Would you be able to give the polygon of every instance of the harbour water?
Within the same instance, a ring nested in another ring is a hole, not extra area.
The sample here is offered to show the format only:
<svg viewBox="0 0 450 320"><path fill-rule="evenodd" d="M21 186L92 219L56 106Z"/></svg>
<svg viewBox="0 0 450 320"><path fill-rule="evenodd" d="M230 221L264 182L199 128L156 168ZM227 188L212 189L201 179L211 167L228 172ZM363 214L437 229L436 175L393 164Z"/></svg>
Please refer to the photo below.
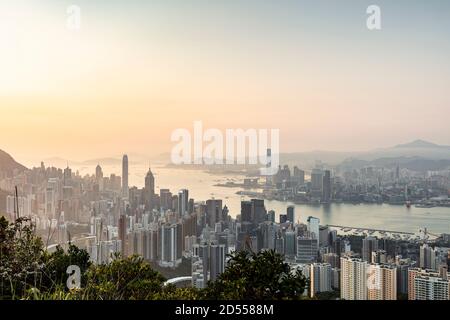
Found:
<svg viewBox="0 0 450 320"><path fill-rule="evenodd" d="M373 204L349 204L345 203L325 205L315 205L295 204L288 202L265 200L266 210L274 210L277 217L281 213L285 213L287 205L295 205L295 221L305 222L309 216L319 217L321 224L326 224L370 228L374 229L391 230L416 233L419 229L426 227L431 233L450 233L450 208L446 207L422 208L413 207L409 208L403 205ZM169 168L162 166L156 166L151 168L155 178L156 194L160 188L169 188L173 194L184 187L189 190L189 196L197 201L204 201L211 198L222 199L224 204L230 209L230 215L234 217L240 213L240 200L248 200L248 197L235 194L240 188L221 187L213 185L220 183L225 183L229 181L242 182L243 176L224 174L211 174L204 171ZM129 165L129 186L143 187L144 178L148 170L148 166L142 165ZM121 176L121 166L102 166L105 177L113 173ZM95 173L95 167L72 168L79 171L81 175Z"/></svg>

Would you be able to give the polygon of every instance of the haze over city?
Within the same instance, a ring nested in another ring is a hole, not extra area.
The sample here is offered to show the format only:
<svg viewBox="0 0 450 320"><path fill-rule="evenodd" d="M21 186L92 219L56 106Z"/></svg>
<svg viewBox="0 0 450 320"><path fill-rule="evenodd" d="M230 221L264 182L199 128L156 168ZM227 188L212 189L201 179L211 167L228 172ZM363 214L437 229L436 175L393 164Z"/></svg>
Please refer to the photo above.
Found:
<svg viewBox="0 0 450 320"><path fill-rule="evenodd" d="M12 4L0 3L0 37L8 40L0 42L0 102L2 137L1 147L25 162L56 156L77 160L131 153L154 155L171 151L170 133L177 128L192 129L193 120L201 120L207 128L279 128L281 152L297 152L315 150L358 151L391 146L419 138L450 146L448 85L450 81L449 2L432 0L427 7L419 1L377 1L382 10L382 30L371 31L366 28L366 11L369 1L348 1L341 3L330 1L255 1L235 2L225 1L203 2L200 10L194 1L110 1L106 2L78 1L81 12L81 30L75 31L66 28L68 1L42 1L31 4L19 0Z"/></svg>
<svg viewBox="0 0 450 320"><path fill-rule="evenodd" d="M39 0L0 1L0 301L13 301L15 316L27 310L39 315L39 300L45 300L43 313L66 315L67 303L58 311L58 300L90 300L103 302L97 309L105 319L144 306L142 314L173 319L239 315L289 319L311 307L312 314L335 317L339 314L366 315L367 307L360 314L348 300L409 300L407 308L400 307L401 319L409 318L416 300L450 300L450 2L446 0ZM83 307L70 309L81 313L79 319L94 315ZM16 304L33 299L32 308L17 308ZM318 300L340 300L322 308ZM113 302L130 299L130 309ZM447 311L449 307L434 304L431 309Z"/></svg>

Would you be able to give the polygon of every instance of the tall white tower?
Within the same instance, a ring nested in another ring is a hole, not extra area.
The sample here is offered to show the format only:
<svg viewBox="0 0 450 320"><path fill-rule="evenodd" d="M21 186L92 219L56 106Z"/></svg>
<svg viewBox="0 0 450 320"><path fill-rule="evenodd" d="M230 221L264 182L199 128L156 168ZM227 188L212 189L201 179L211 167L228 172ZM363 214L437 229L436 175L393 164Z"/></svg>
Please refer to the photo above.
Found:
<svg viewBox="0 0 450 320"><path fill-rule="evenodd" d="M124 198L128 198L129 194L128 175L128 156L126 155L123 156L122 165L122 195Z"/></svg>

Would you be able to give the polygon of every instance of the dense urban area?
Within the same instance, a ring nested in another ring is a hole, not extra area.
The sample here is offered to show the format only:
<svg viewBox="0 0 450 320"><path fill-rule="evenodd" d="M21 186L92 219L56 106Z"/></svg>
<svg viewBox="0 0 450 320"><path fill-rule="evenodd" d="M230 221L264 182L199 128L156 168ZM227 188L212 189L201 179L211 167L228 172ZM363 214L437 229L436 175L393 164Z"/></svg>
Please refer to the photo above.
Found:
<svg viewBox="0 0 450 320"><path fill-rule="evenodd" d="M119 257L125 258L139 256L166 277L169 284L203 290L211 283L219 280L239 251L250 253L273 252L280 255L292 274L300 271L307 281L300 295L305 298L359 300L446 300L450 299L450 280L448 269L450 262L450 233L435 234L425 228L416 234L386 229L382 230L321 224L319 218L312 216L304 217L288 204L284 213L266 209L264 199L271 199L325 205L335 202L383 202L407 206L449 206L448 192L450 184L449 171L430 171L420 174L397 166L393 168L365 167L360 169L326 168L319 162L305 180L305 171L294 166L292 173L288 166L280 167L275 176L243 178L241 193L250 197L241 201L241 211L232 217L224 199L191 199L188 188L174 191L160 187L159 194L155 193L155 178L150 167L145 178L143 189L128 185L128 156L124 155L122 161L122 176L112 174L106 178L100 165L95 168L95 175L82 176L68 167L64 169L42 166L27 170L14 169L0 177L0 189L4 192L6 216L11 223L25 217L29 218L35 231L40 237L48 253L75 250L72 245L87 250L89 263L99 266L111 264Z"/></svg>

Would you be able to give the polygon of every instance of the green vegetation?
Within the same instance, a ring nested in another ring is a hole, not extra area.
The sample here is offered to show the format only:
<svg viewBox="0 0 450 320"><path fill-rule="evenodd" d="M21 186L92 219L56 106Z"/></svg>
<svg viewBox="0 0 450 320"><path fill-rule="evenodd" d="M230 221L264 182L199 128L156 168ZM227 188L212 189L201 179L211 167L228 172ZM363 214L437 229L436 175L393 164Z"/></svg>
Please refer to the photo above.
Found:
<svg viewBox="0 0 450 320"><path fill-rule="evenodd" d="M335 300L340 299L340 291L338 290L332 290L334 291L316 293L315 295L315 299L318 300Z"/></svg>
<svg viewBox="0 0 450 320"><path fill-rule="evenodd" d="M94 265L89 262L89 256L87 252L71 244L66 252L60 247L53 253L49 253L45 250L41 238L36 235L34 227L29 219L21 218L12 223L7 222L2 216L0 223L0 299L6 300L15 299L44 300L118 300L173 299L182 300L217 299L300 299L306 285L306 280L300 272L291 272L290 268L283 260L282 256L272 251L266 251L255 254L245 251L238 252L231 255L229 265L216 281L209 282L207 288L201 290L194 288L178 288L173 285L164 285L165 277L139 256L124 258L116 256L110 264ZM81 276L80 288L68 290L66 283L69 276L66 272L69 265L76 265L80 268Z"/></svg>
<svg viewBox="0 0 450 320"><path fill-rule="evenodd" d="M216 281L210 282L204 292L205 298L221 300L226 299L231 299L238 300L243 299L247 300L278 299L300 299L306 287L306 280L299 270L292 272L288 264L284 262L282 256L271 250L259 252L255 254L247 251L241 251L232 255L229 263L224 273L222 273Z"/></svg>

